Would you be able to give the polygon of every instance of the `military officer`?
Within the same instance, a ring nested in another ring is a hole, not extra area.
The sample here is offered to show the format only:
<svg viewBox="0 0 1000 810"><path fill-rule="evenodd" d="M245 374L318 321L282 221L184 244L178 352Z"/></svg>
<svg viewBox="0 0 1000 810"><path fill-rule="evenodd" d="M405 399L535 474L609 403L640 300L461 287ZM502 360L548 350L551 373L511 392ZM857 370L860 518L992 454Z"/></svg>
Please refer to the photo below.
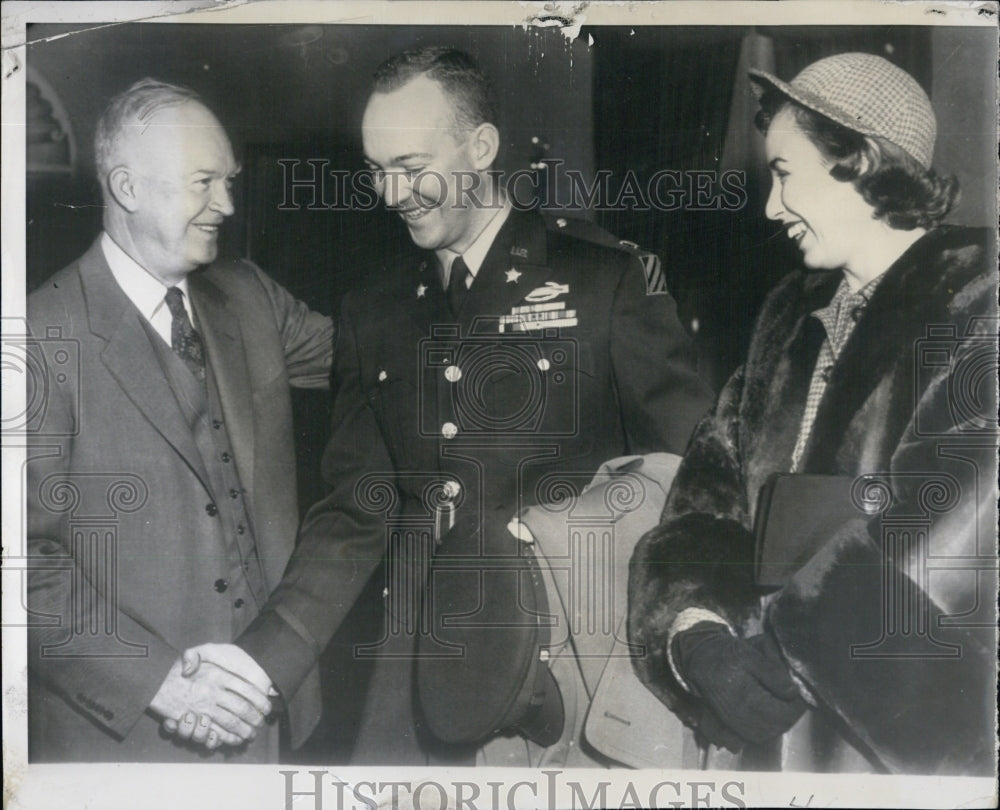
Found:
<svg viewBox="0 0 1000 810"><path fill-rule="evenodd" d="M691 346L653 263L641 261L633 251L568 236L568 221L556 219L549 228L538 213L514 210L491 174L500 141L489 83L468 55L450 48L429 47L394 55L379 68L363 120L364 152L387 207L399 214L423 255L414 264L388 268L380 286L345 296L336 337L332 431L322 468L332 492L307 515L296 555L268 607L238 643L259 662L283 694L292 694L371 576L380 577L386 620L384 639L354 654L377 660L352 760L359 764L426 764L433 748L411 699L415 637L427 629L424 611L427 564L436 546L474 523L503 521L543 496L546 475L555 471L594 472L603 460L629 452L682 452L695 423L711 404L711 393L693 371Z"/></svg>

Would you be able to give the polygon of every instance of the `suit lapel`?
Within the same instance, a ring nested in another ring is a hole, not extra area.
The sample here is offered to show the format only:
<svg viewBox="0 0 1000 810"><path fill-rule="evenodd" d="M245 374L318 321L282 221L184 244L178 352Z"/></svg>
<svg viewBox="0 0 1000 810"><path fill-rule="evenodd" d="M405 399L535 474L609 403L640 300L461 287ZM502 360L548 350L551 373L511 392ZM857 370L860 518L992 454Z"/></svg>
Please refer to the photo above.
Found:
<svg viewBox="0 0 1000 810"><path fill-rule="evenodd" d="M509 313L511 308L523 302L524 297L541 285L549 278L551 271L547 264L546 238L544 222L537 214L512 211L491 246L466 297L459 319L466 322L485 314L492 316L481 324L480 332L498 332L498 317Z"/></svg>
<svg viewBox="0 0 1000 810"><path fill-rule="evenodd" d="M426 253L404 275L398 289L400 304L423 336L428 335L430 327L435 324L459 323L463 325L463 335L468 335L475 324L478 333L497 333L500 316L510 313L511 308L522 303L525 296L549 280L552 271L547 264L547 241L544 221L537 213L512 211L489 249L457 316L452 315L440 282L436 259L433 253Z"/></svg>
<svg viewBox="0 0 1000 810"><path fill-rule="evenodd" d="M253 493L255 451L252 389L244 342L239 320L228 306L228 300L225 294L200 271L189 276L189 289L199 331L204 341L208 363L215 380L220 404L235 458L241 484L249 493Z"/></svg>
<svg viewBox="0 0 1000 810"><path fill-rule="evenodd" d="M199 478L207 491L211 493L208 476L189 428L141 321L142 317L115 281L104 257L98 240L79 262L80 273L91 331L107 341L101 356L102 362L128 397Z"/></svg>
<svg viewBox="0 0 1000 810"><path fill-rule="evenodd" d="M406 266L398 284L396 296L401 309L414 324L420 337L429 337L431 327L436 324L448 323L453 321L444 291L441 286L436 259L432 253L427 253L420 258Z"/></svg>

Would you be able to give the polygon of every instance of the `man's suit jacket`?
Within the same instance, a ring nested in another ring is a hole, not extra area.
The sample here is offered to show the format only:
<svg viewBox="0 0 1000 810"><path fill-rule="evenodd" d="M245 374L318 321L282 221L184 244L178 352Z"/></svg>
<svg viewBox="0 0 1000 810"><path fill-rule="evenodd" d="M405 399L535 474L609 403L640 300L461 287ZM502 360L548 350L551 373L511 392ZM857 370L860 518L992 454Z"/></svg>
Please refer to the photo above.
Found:
<svg viewBox="0 0 1000 810"><path fill-rule="evenodd" d="M593 474L602 461L629 452L666 451L681 454L696 422L711 405L711 394L693 371L690 342L677 319L673 299L647 280L642 263L632 252L568 236L557 224L549 229L538 214L513 212L495 239L458 314L450 313L432 254L404 266L388 269L383 284L347 295L343 303L335 350L333 431L322 464L331 493L308 513L288 574L265 610L239 642L265 667L280 689L293 691L357 597L385 553L390 534L402 535L404 544L443 533L469 519L501 521L501 528L523 506L549 498L546 475L568 471ZM553 328L514 332L511 318L500 332L501 317L516 315L521 307L559 307Z"/></svg>
<svg viewBox="0 0 1000 810"><path fill-rule="evenodd" d="M31 461L28 465L29 608L33 625L29 632L29 752L33 760L110 760L191 761L202 755L195 749L161 737L156 719L146 710L171 666L185 647L209 641L229 643L259 610L251 598L236 606L231 589L218 585L228 575L226 543L215 502L228 494L213 492L203 461L140 314L113 279L98 242L82 257L28 297L28 319L39 376L35 399L42 404L29 427ZM326 387L332 354L331 319L310 311L248 261L219 262L189 276L189 295L217 387L232 456L243 490L268 593L278 583L294 544L298 512L289 386ZM298 701L285 694L292 708L319 713L303 692ZM244 757L266 756L252 746Z"/></svg>

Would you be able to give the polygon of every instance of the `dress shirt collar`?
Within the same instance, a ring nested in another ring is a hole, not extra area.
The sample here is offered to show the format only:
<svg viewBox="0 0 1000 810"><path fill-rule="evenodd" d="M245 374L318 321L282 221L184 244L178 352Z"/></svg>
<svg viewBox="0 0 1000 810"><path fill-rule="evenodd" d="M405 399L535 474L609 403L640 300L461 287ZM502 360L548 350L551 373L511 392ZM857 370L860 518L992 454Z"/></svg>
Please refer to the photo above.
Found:
<svg viewBox="0 0 1000 810"><path fill-rule="evenodd" d="M446 248L435 252L441 267L443 268L444 287L447 288L452 263L458 255L462 256L469 270L467 285L471 285L483 263L488 252L496 237L508 218L511 210L510 200L505 200L504 204L497 212L477 237L473 243L464 253L459 254Z"/></svg>
<svg viewBox="0 0 1000 810"><path fill-rule="evenodd" d="M855 324L860 318L872 295L885 274L883 273L873 279L857 291L852 292L849 284L846 278L842 279L830 302L825 306L810 313L824 326L834 359L836 359L851 333Z"/></svg>
<svg viewBox="0 0 1000 810"><path fill-rule="evenodd" d="M105 231L101 239L101 247L111 272L117 283L147 321L154 324L162 310L166 308L165 299L167 287L147 271L123 250ZM189 317L194 320L189 298L186 276L176 286L183 294L183 301Z"/></svg>

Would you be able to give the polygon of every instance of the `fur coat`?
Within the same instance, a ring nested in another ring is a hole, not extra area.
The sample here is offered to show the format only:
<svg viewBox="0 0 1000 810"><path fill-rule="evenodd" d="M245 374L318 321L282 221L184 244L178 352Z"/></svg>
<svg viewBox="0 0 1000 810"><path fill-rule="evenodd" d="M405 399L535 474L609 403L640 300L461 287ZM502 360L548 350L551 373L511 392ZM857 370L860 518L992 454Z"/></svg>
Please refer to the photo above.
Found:
<svg viewBox="0 0 1000 810"><path fill-rule="evenodd" d="M631 561L629 639L646 649L634 662L641 680L687 724L696 725L698 701L673 678L665 653L669 628L681 609L700 606L726 619L739 635L771 632L815 716L835 731L835 743L814 744L812 770L846 770L834 749L846 746L871 770L894 773L991 774L995 769L996 529L996 252L986 231L941 225L916 241L888 270L862 312L831 373L799 471L852 477L871 474L893 493L874 517L853 519L829 529L828 540L779 592L764 599L753 583L754 515L758 490L771 473L789 471L813 371L825 331L812 312L828 304L840 281L840 272L793 272L770 294L759 317L745 365L728 381L713 411L695 431L658 526L642 538Z"/></svg>

